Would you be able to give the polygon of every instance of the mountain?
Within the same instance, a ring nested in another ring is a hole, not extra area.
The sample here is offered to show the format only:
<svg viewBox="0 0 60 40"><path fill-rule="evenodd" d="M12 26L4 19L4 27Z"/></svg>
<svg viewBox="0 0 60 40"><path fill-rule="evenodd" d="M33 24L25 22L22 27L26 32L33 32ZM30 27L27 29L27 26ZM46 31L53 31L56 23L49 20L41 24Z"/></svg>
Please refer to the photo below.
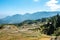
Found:
<svg viewBox="0 0 60 40"><path fill-rule="evenodd" d="M0 24L9 24L20 23L26 20L37 20L38 19L50 17L56 15L58 13L60 14L60 12L56 11L58 12L38 12L34 13L31 14L27 13L23 15L17 14L12 16L8 16L2 19L0 19Z"/></svg>

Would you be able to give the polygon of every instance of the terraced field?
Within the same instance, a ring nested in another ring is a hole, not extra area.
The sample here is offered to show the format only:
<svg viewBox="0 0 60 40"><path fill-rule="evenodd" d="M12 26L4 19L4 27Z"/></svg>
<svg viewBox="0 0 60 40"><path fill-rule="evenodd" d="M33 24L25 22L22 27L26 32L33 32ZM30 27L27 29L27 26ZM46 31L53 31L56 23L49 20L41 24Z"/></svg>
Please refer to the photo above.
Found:
<svg viewBox="0 0 60 40"><path fill-rule="evenodd" d="M40 30L37 30L40 28L36 29L34 28L36 27L29 27L23 28L19 27L19 28L14 25L4 25L2 29L0 29L0 40L57 40L55 39L60 40L60 37L52 36L50 36L43 34L40 33ZM24 26L25 26L25 25L24 24Z"/></svg>
<svg viewBox="0 0 60 40"><path fill-rule="evenodd" d="M7 32L3 33L4 32L0 33L0 40L50 40L50 37L46 36L40 36L38 37L39 36L35 36L29 35L28 37L28 34L15 33L5 33Z"/></svg>
<svg viewBox="0 0 60 40"><path fill-rule="evenodd" d="M5 25L3 29L0 29L0 40L50 40L51 39L50 36L42 35L44 34L41 35L39 31L33 31L29 30L28 32L28 28L22 29L22 30L17 28L16 26L12 25Z"/></svg>

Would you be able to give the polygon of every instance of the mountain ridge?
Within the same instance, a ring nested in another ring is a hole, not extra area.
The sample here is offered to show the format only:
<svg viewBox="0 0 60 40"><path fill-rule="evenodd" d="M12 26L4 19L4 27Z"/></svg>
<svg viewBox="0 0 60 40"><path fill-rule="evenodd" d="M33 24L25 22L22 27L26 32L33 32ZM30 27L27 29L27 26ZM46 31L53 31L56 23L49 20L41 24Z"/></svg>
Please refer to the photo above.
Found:
<svg viewBox="0 0 60 40"><path fill-rule="evenodd" d="M60 14L60 12L57 11L57 12L36 12L32 14L26 13L28 14L20 15L21 14L16 14L12 16L8 16L2 19L0 19L0 24L13 24L11 23L15 24L13 23L18 23L22 22L26 20L37 20L38 19L50 17L56 15L58 12ZM1 20L2 20L2 21L1 22Z"/></svg>

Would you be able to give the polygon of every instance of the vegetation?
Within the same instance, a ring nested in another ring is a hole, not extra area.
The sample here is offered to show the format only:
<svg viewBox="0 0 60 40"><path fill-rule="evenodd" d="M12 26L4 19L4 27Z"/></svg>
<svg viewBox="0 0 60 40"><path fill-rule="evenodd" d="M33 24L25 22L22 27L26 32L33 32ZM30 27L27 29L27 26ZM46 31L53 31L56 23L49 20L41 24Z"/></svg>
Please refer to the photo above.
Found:
<svg viewBox="0 0 60 40"><path fill-rule="evenodd" d="M4 38L5 38L4 35L6 36L7 40L21 40L19 39L25 40L23 39L29 40L40 40L41 37L45 35L53 36L60 36L60 15L58 14L52 17L44 18L36 20L27 20L17 24L1 24L0 27L0 37L1 39L0 40ZM50 38L51 37L47 38L50 39ZM47 36L45 36L45 37L46 37ZM9 38L7 38L7 37L8 37ZM28 39L28 38L29 38L30 39Z"/></svg>
<svg viewBox="0 0 60 40"><path fill-rule="evenodd" d="M42 19L38 19L38 20L27 20L19 24L16 25L21 26L25 24L28 24L28 25L34 24L34 23L38 25L38 24L43 24L43 25L40 25L40 29L42 29L40 30L42 34L42 33L47 35L55 35L55 36L60 35L60 30L59 30L60 29L60 17L59 14L56 15L57 16L49 17L49 18L42 18ZM36 29L36 28L35 28ZM33 29L32 29L33 30ZM41 30L42 30L42 31Z"/></svg>
<svg viewBox="0 0 60 40"><path fill-rule="evenodd" d="M52 35L52 34L55 34L57 36L57 35L60 35L59 33L60 33L60 30L59 30L60 28L59 27L60 27L60 17L58 13L56 16L51 17L48 21L48 23L47 23L47 35ZM57 34L55 34L55 31ZM57 30L58 30L58 31ZM59 32L58 31L59 31Z"/></svg>

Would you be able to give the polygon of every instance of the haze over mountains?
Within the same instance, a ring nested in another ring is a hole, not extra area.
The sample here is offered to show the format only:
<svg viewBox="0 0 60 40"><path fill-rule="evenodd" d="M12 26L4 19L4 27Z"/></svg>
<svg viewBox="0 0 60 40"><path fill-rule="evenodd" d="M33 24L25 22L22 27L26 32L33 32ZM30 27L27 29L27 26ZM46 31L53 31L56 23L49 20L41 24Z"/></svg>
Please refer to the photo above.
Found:
<svg viewBox="0 0 60 40"><path fill-rule="evenodd" d="M60 12L57 11L57 12L38 12L31 14L27 13L23 15L17 14L16 14L12 16L8 16L2 19L0 19L0 24L9 24L16 23L20 23L26 20L35 20L43 18L50 17L56 15L58 13L60 14Z"/></svg>

